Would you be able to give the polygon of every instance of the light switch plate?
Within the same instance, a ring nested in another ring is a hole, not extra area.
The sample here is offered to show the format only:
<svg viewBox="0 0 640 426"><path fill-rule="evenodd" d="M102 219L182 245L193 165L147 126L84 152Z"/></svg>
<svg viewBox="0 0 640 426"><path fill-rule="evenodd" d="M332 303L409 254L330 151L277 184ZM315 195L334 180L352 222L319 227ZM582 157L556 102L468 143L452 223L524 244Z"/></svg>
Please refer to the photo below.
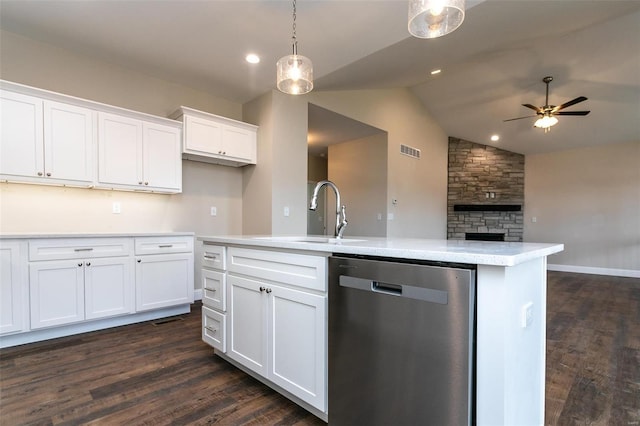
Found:
<svg viewBox="0 0 640 426"><path fill-rule="evenodd" d="M121 212L121 203L119 202L113 202L112 207L112 213L115 214L120 214Z"/></svg>

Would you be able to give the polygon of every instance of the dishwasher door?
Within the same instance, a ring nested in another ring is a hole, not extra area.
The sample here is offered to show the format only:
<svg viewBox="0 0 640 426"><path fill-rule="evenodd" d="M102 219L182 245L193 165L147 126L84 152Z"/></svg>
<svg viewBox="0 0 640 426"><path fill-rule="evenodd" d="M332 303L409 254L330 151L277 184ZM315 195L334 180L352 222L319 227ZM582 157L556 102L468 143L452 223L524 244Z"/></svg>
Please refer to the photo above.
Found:
<svg viewBox="0 0 640 426"><path fill-rule="evenodd" d="M475 270L458 265L452 267L402 263L398 261L334 256L329 259L329 338L328 417L330 425L467 425L473 422Z"/></svg>

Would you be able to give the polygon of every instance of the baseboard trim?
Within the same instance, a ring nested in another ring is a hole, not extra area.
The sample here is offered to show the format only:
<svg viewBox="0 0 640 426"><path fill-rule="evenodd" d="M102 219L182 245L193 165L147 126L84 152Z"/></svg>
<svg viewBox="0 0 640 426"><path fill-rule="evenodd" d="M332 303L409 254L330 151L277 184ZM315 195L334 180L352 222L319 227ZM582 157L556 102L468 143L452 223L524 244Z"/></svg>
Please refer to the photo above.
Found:
<svg viewBox="0 0 640 426"><path fill-rule="evenodd" d="M548 264L547 266L547 270L552 271L566 272L590 274L598 275L613 276L636 278L640 278L640 270L617 269L611 268L607 268L591 267L570 265Z"/></svg>

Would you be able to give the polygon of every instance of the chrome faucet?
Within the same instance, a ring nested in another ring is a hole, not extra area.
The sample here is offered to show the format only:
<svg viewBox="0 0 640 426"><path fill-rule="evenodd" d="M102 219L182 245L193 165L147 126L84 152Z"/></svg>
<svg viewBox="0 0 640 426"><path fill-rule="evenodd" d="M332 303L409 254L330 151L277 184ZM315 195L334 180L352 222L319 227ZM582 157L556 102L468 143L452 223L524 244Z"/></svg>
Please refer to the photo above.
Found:
<svg viewBox="0 0 640 426"><path fill-rule="evenodd" d="M319 182L318 182L314 189L313 195L310 203L309 210L315 211L317 208L317 199L319 191L322 187L326 185L330 187L334 190L336 197L336 214L335 237L339 239L343 237L344 230L347 225L346 214L346 206L341 204L341 200L339 191L336 185L332 182L328 180L324 180Z"/></svg>

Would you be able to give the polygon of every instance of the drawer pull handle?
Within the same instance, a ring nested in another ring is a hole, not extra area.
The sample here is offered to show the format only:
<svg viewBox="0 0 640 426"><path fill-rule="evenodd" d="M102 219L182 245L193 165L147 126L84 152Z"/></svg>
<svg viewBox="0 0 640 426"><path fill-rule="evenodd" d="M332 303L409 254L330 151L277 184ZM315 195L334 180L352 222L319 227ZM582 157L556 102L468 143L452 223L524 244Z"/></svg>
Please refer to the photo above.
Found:
<svg viewBox="0 0 640 426"><path fill-rule="evenodd" d="M164 245L160 245L157 247L162 248L171 248L174 246L171 244L166 244Z"/></svg>
<svg viewBox="0 0 640 426"><path fill-rule="evenodd" d="M94 249L92 248L77 248L73 250L76 252L92 251Z"/></svg>
<svg viewBox="0 0 640 426"><path fill-rule="evenodd" d="M204 287L205 292L206 291L209 291L214 292L218 290L215 289Z"/></svg>
<svg viewBox="0 0 640 426"><path fill-rule="evenodd" d="M204 258L207 259L216 260L217 258L217 256L204 255Z"/></svg>
<svg viewBox="0 0 640 426"><path fill-rule="evenodd" d="M204 328L209 331L213 333L217 333L218 330L208 326L205 326Z"/></svg>

